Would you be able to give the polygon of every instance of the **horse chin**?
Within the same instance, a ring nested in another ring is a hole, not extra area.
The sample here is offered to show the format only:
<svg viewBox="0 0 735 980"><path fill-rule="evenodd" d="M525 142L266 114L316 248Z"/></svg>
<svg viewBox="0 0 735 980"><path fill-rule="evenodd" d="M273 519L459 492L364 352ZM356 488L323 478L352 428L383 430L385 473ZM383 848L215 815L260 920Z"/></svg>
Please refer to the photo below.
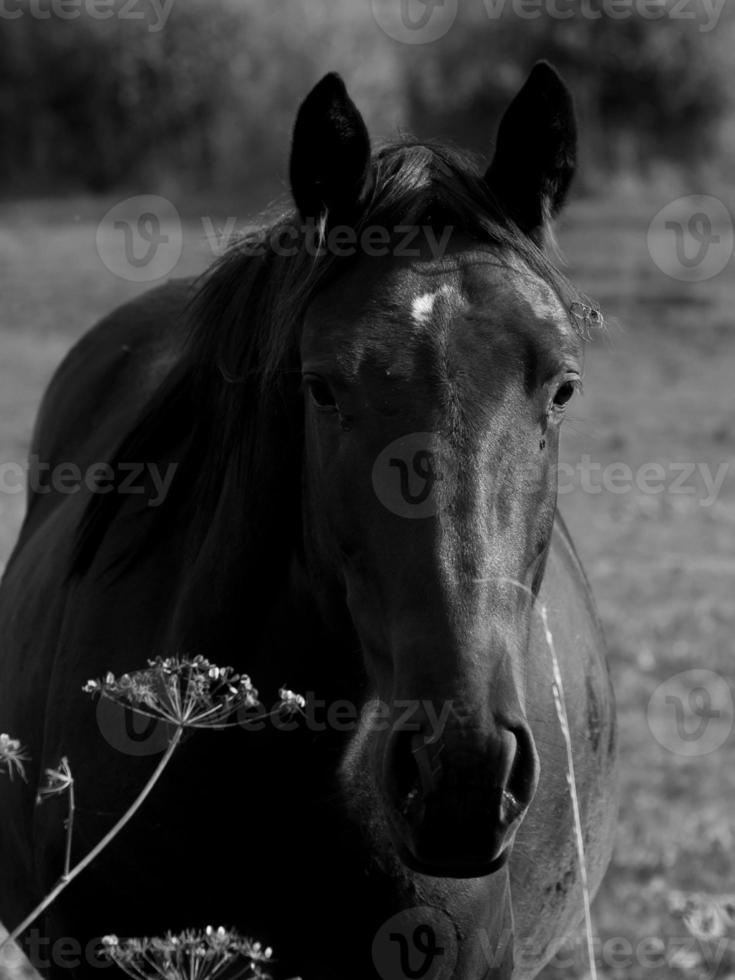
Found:
<svg viewBox="0 0 735 980"><path fill-rule="evenodd" d="M443 859L430 859L418 855L401 840L396 845L397 852L402 863L411 871L427 876L439 878L464 879L473 879L487 877L503 869L507 864L511 851L511 846L507 846L499 855L492 859L481 859L455 860L451 858Z"/></svg>

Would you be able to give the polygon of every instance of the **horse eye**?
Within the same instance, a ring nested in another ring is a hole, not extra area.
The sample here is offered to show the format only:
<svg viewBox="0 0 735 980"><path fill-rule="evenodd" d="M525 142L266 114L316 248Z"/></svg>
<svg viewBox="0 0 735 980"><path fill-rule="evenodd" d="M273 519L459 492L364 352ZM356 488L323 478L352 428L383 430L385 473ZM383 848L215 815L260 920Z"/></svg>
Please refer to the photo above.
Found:
<svg viewBox="0 0 735 980"><path fill-rule="evenodd" d="M568 381L562 384L557 391L553 401L554 406L558 408L564 408L572 398L576 389L575 383Z"/></svg>
<svg viewBox="0 0 735 980"><path fill-rule="evenodd" d="M318 408L327 409L336 409L337 405L335 398L328 384L321 378L314 376L306 376L304 379L304 384L312 400Z"/></svg>

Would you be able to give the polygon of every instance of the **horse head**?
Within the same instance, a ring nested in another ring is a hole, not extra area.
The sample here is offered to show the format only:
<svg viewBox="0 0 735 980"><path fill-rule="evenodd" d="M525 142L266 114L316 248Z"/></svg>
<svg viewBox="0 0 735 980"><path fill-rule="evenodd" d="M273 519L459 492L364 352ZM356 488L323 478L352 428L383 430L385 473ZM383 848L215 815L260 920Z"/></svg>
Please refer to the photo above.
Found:
<svg viewBox="0 0 735 980"><path fill-rule="evenodd" d="M524 677L533 604L543 576L556 510L556 471L560 425L582 376L582 341L562 285L540 250L547 222L563 205L575 166L576 130L570 94L550 66L539 64L501 122L494 159L486 172L452 150L416 142L372 151L366 125L337 75L328 75L307 97L296 120L290 174L296 206L321 247L355 248L313 295L306 312L299 341L304 403L303 510L307 558L325 605L346 608L362 650L367 694L359 728L346 750L341 769L343 787L367 826L390 840L404 865L437 877L475 878L502 867L537 786L540 765L525 710Z"/></svg>

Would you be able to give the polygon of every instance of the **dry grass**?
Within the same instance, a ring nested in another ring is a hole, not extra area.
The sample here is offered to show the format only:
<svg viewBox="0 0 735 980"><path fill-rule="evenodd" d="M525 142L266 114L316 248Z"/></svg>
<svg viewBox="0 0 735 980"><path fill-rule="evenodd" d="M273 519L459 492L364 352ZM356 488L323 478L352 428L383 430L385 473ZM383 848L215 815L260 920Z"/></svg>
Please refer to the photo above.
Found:
<svg viewBox="0 0 735 980"><path fill-rule="evenodd" d="M609 640L611 667L619 705L622 775L622 811L612 867L592 910L595 927L608 952L598 958L599 975L610 980L735 977L735 946L712 944L702 932L689 950L673 955L692 935L677 909L678 891L720 896L733 890L735 767L731 766L732 736L716 753L688 759L666 750L650 733L646 711L652 692L669 677L692 667L704 667L730 678L735 617L735 474L729 474L717 503L708 509L691 496L573 492L560 502L590 575ZM622 460L634 467L650 461L682 460L717 466L734 458L735 275L727 273L704 285L685 285L666 278L652 263L645 248L648 222L664 203L663 199L608 205L581 204L572 209L559 236L575 279L621 326L612 328L609 340L590 347L584 398L575 405L563 439L563 458L572 463L586 453L603 464ZM68 345L103 312L144 288L115 278L101 265L94 248L94 228L106 205L84 202L55 206L51 218L43 204L0 212L0 324L3 356L0 360L0 459L21 459L28 441L34 409L50 373ZM0 496L0 564L7 557L23 506L18 497ZM198 224L191 223L180 274L202 269L210 257ZM573 962L546 968L546 980L585 976L583 949ZM649 957L634 952L642 940L649 940ZM670 955L666 965L660 959L661 948Z"/></svg>
<svg viewBox="0 0 735 980"><path fill-rule="evenodd" d="M704 937L694 938L673 910L677 890L720 896L733 887L735 771L730 764L733 736L715 753L688 759L670 752L653 737L647 722L648 701L660 683L684 670L701 666L730 679L735 618L735 466L714 506L705 509L697 497L667 493L655 496L636 491L626 495L573 493L561 503L590 576L608 638L613 681L618 701L622 771L620 824L612 866L592 910L600 942L610 944L598 961L601 976L618 980L662 980L673 976L727 978L735 974L735 945L722 943L719 964ZM563 442L564 458L573 462L585 453L604 464L623 460L634 468L648 462L672 460L717 465L732 462L735 415L732 380L735 351L735 275L731 269L712 282L689 286L666 278L649 259L646 246L647 224L666 200L605 208L586 205L576 210L561 237L575 277L619 322L608 344L590 348L584 398L576 407ZM584 975L583 960L577 956L574 967L548 968L543 976L557 980ZM647 961L639 943L663 944ZM670 962L661 964L662 949Z"/></svg>

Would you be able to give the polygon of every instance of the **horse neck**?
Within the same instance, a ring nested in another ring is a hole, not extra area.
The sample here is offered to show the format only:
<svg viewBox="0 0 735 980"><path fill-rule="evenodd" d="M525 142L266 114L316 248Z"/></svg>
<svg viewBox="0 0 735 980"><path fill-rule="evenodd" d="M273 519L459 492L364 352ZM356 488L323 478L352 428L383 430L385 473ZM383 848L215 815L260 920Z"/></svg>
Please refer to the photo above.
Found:
<svg viewBox="0 0 735 980"><path fill-rule="evenodd" d="M278 466L273 467L267 485L260 488L257 498L249 501L235 473L227 484L211 526L196 556L186 555L186 546L179 544L184 571L177 587L168 646L184 653L201 653L217 663L229 664L252 675L255 684L265 692L274 693L283 685L298 691L312 691L319 697L359 700L363 685L363 670L359 647L344 603L332 597L327 611L314 583L315 577L306 565L302 542L301 479L297 468L285 453ZM278 457L278 447L275 443L271 461Z"/></svg>

